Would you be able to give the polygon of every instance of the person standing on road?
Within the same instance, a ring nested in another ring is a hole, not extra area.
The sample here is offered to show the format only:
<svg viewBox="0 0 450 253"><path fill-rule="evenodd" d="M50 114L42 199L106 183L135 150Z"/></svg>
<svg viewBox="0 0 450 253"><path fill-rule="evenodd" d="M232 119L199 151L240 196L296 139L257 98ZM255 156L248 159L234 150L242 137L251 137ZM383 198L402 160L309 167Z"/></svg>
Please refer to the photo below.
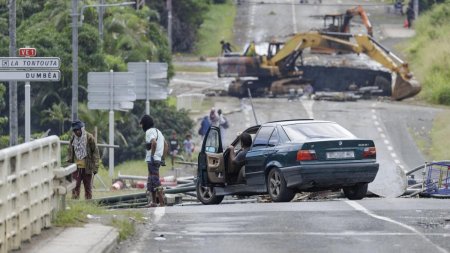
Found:
<svg viewBox="0 0 450 253"><path fill-rule="evenodd" d="M151 193L151 202L145 207L157 207L157 198L158 198L160 206L165 206L163 188L161 185L159 174L159 170L164 152L164 146L165 140L163 135L160 130L154 127L154 123L153 118L148 115L144 115L140 120L140 124L145 134L145 141L146 155L145 160L147 164L148 172L147 191Z"/></svg>
<svg viewBox="0 0 450 253"><path fill-rule="evenodd" d="M225 143L226 128L227 130L229 126L229 125L228 121L224 115L222 114L222 110L220 109L218 110L219 122L220 132L221 134L222 146L226 146Z"/></svg>
<svg viewBox="0 0 450 253"><path fill-rule="evenodd" d="M178 155L179 147L179 142L177 138L177 135L175 131L172 131L172 135L170 139L169 138L170 154L169 152L171 159L171 168L173 171L174 167L174 160L177 155Z"/></svg>
<svg viewBox="0 0 450 253"><path fill-rule="evenodd" d="M95 140L92 134L88 133L85 129L83 121L78 120L74 120L71 125L73 133L69 143L67 163L76 163L77 167L76 171L72 173L72 178L76 181L76 185L72 192L72 199L79 199L81 184L83 182L85 194L85 199L92 199L92 188L93 176L98 173L99 163L99 151Z"/></svg>
<svg viewBox="0 0 450 253"><path fill-rule="evenodd" d="M214 126L219 127L219 116L216 111L214 107L213 107L210 112L209 116L209 120L211 124L211 126Z"/></svg>
<svg viewBox="0 0 450 253"><path fill-rule="evenodd" d="M412 27L412 24L415 17L415 13L413 7L412 1L411 1L408 6L406 13L407 17L407 21L408 23L407 25L409 29Z"/></svg>
<svg viewBox="0 0 450 253"><path fill-rule="evenodd" d="M211 123L208 115L205 115L202 119L201 124L200 122L200 127L198 131L198 134L203 138L206 134L208 130L211 125Z"/></svg>
<svg viewBox="0 0 450 253"><path fill-rule="evenodd" d="M183 143L184 151L186 155L188 163L192 161L192 153L194 152L195 146L192 140L192 138L191 134L187 134L186 137L186 138Z"/></svg>

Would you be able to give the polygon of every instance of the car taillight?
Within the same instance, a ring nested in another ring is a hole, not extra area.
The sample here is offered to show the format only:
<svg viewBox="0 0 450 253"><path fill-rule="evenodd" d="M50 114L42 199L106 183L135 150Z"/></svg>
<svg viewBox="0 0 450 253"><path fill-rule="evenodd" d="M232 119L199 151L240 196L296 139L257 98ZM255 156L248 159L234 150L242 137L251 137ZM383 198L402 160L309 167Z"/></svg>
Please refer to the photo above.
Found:
<svg viewBox="0 0 450 253"><path fill-rule="evenodd" d="M316 154L314 150L299 150L297 153L297 161L306 161L315 160L317 159Z"/></svg>
<svg viewBox="0 0 450 253"><path fill-rule="evenodd" d="M363 158L376 158L376 148L374 147L367 147L365 148L364 149L363 154Z"/></svg>

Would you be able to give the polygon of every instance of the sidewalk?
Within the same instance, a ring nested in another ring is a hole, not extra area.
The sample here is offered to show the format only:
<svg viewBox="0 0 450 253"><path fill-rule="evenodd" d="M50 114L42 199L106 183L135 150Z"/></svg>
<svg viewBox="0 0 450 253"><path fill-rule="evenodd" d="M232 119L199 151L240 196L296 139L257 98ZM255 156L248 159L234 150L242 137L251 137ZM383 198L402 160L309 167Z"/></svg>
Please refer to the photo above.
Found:
<svg viewBox="0 0 450 253"><path fill-rule="evenodd" d="M18 251L13 251L16 253L83 253L108 253L113 252L117 243L119 234L115 228L96 223L89 223L81 227L56 228L54 227L48 230L42 231L41 234L31 239L31 242L27 243L22 243L22 249Z"/></svg>

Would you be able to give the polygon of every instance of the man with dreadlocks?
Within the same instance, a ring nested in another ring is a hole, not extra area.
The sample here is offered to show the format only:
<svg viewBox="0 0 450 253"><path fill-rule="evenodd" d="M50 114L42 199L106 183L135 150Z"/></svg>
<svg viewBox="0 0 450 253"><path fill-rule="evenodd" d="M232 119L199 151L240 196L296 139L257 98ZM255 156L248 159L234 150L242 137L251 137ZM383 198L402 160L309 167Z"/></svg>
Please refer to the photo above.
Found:
<svg viewBox="0 0 450 253"><path fill-rule="evenodd" d="M85 199L92 199L92 186L93 176L98 172L99 162L99 151L95 140L93 136L85 130L84 123L78 120L72 122L72 127L73 133L70 141L67 162L76 163L78 169L72 174L72 178L76 181L76 185L72 192L72 199L79 199L81 182L83 182L85 193Z"/></svg>
<svg viewBox="0 0 450 253"><path fill-rule="evenodd" d="M146 156L145 160L147 163L148 170L147 191L151 193L151 201L153 201L146 206L149 207L157 207L157 196L159 201L160 206L165 206L163 188L160 181L159 174L159 170L163 156L164 152L165 139L161 131L154 127L154 123L153 118L148 115L144 115L140 120L140 124L142 128L145 133L145 140Z"/></svg>

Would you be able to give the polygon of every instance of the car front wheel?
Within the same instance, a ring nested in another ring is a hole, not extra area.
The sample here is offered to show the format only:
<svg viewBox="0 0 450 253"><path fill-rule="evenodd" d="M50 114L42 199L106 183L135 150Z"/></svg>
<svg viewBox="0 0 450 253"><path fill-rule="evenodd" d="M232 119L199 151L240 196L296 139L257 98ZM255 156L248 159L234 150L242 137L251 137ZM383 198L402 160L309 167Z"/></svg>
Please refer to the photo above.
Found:
<svg viewBox="0 0 450 253"><path fill-rule="evenodd" d="M349 187L345 187L343 188L344 194L349 200L360 200L364 198L366 196L368 188L368 183L362 183Z"/></svg>
<svg viewBox="0 0 450 253"><path fill-rule="evenodd" d="M267 184L268 192L273 202L288 202L292 200L296 193L292 190L287 188L285 179L279 169L275 168L274 168L270 170L270 171L267 178Z"/></svg>
<svg viewBox="0 0 450 253"><path fill-rule="evenodd" d="M207 205L220 204L225 196L217 196L213 187L202 186L199 180L196 185L196 188L197 198L202 204Z"/></svg>

